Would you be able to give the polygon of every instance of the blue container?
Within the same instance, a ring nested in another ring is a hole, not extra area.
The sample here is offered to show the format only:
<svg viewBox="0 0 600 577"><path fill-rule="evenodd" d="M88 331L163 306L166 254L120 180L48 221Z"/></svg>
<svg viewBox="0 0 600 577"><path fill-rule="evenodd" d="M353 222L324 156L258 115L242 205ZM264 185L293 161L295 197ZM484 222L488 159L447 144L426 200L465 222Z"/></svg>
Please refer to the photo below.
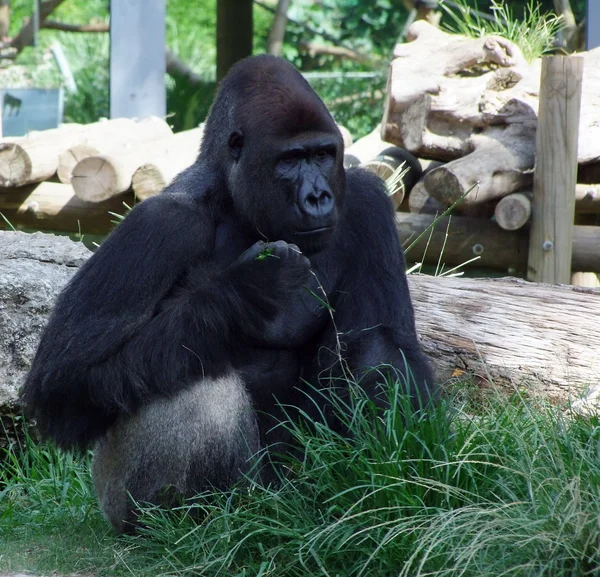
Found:
<svg viewBox="0 0 600 577"><path fill-rule="evenodd" d="M22 136L33 130L44 130L58 127L63 117L63 88L48 89L26 88L24 89L0 89L0 103L2 107L2 136Z"/></svg>

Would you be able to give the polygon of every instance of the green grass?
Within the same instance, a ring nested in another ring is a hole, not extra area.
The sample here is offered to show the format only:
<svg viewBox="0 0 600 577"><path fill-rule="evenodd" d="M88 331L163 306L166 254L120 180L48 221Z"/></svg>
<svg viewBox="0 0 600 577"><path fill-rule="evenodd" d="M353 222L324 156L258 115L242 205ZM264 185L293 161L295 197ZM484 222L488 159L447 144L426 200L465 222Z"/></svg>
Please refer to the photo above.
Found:
<svg viewBox="0 0 600 577"><path fill-rule="evenodd" d="M458 388L436 408L414 412L396 385L388 387L395 406L380 415L357 389L346 403L333 399L336 410L355 434L352 443L318 422L291 427L304 450L286 464L291 473L277 489L259 487L202 497L171 512L149 508L143 514L147 529L135 537L115 539L98 512L90 482L88 462L34 446L30 439L5 451L5 465L0 476L0 567L11 570L85 572L97 575L165 575L315 577L456 575L475 576L594 576L600 569L600 419L569 414L539 401L472 393L473 385ZM194 521L189 511L201 512L203 523Z"/></svg>
<svg viewBox="0 0 600 577"><path fill-rule="evenodd" d="M444 10L447 17L444 21L444 27L451 32L475 38L479 38L488 35L496 35L501 36L515 43L521 50L526 60L531 61L552 50L556 35L564 25L562 18L552 13L543 13L539 3L535 0L529 0L524 8L523 18L516 17L508 2L504 0L490 0L490 8L494 16L494 21L484 20L470 10L470 3L465 0L454 0L461 8L453 9L441 2L441 6Z"/></svg>

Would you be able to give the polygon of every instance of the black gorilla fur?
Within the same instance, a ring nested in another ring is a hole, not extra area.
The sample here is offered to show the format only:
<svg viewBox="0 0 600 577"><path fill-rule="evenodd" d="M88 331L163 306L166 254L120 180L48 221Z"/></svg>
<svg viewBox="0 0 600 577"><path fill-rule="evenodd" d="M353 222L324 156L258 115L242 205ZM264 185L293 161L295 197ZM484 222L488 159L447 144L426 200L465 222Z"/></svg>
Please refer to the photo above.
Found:
<svg viewBox="0 0 600 577"><path fill-rule="evenodd" d="M94 478L104 512L119 531L132 516L126 493L140 501L153 501L164 486L173 486L186 497L209 486L228 487L248 468L249 456L259 448L282 439L281 427L271 431L277 402L303 407L310 405L303 382L329 386L342 372L337 358L338 334L347 368L354 372L383 364L405 375L412 371L413 392L426 401L433 392L431 373L417 341L403 255L396 231L391 203L379 178L361 169L344 170L342 136L322 101L293 66L275 57L259 56L239 62L221 84L207 120L199 159L158 196L137 205L78 272L60 295L22 391L22 402L42 434L64 448L85 448L96 442ZM364 371L361 384L376 399L378 372ZM323 306L324 292L333 312Z"/></svg>

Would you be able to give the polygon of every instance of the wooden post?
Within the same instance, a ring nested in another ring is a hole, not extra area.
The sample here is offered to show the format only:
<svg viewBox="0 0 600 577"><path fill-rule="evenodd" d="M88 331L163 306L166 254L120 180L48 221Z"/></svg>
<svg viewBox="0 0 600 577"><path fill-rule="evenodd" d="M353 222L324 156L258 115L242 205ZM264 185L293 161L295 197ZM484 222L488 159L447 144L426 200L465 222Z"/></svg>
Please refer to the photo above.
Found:
<svg viewBox="0 0 600 577"><path fill-rule="evenodd" d="M577 153L583 66L583 58L579 56L552 56L543 58L542 67L536 145L536 163L534 177L534 210L531 229L528 264L528 279L540 282L569 284L571 277L571 268L577 164Z"/></svg>
<svg viewBox="0 0 600 577"><path fill-rule="evenodd" d="M166 94L165 79L166 69L165 46L165 26L166 0L110 0L110 118L158 116L163 118L166 114Z"/></svg>

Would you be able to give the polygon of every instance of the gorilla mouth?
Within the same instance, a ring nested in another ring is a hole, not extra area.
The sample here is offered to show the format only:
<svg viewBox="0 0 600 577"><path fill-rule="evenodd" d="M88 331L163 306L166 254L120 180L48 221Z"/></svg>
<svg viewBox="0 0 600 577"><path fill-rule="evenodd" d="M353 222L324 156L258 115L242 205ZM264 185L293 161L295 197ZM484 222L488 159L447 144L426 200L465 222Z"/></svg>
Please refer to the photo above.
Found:
<svg viewBox="0 0 600 577"><path fill-rule="evenodd" d="M307 236L315 234L318 234L326 232L333 230L333 226L325 226L327 227L322 227L310 229L296 230L295 233L302 236Z"/></svg>

